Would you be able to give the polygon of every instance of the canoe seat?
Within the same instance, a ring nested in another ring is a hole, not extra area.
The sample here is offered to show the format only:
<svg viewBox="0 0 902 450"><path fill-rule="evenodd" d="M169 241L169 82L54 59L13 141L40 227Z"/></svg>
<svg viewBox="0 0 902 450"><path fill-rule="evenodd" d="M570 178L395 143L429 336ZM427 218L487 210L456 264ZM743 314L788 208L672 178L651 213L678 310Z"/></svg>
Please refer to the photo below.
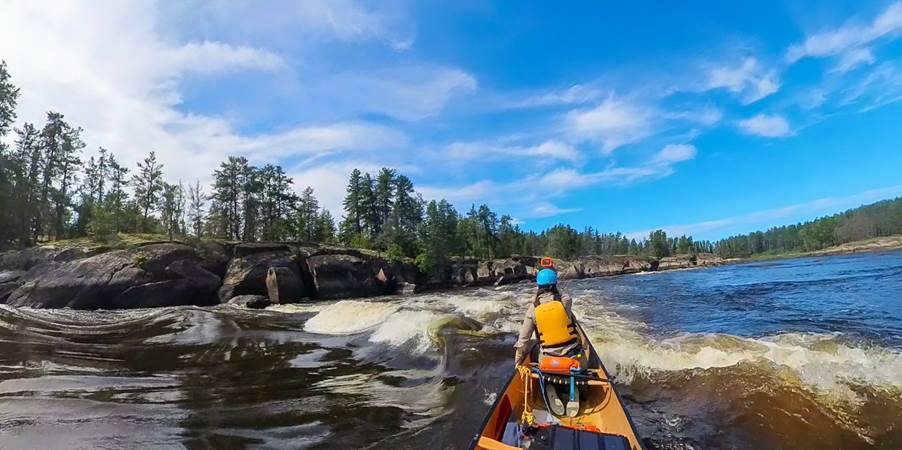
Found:
<svg viewBox="0 0 902 450"><path fill-rule="evenodd" d="M533 440L529 450L630 450L629 440L624 436L585 430L581 430L557 425L528 429L527 435Z"/></svg>

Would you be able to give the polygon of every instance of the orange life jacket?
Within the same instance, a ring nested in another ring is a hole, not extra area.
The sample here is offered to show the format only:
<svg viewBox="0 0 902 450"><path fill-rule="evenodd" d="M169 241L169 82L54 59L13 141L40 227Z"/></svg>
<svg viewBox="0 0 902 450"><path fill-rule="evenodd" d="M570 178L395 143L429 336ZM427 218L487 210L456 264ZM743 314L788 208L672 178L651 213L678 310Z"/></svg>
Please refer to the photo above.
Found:
<svg viewBox="0 0 902 450"><path fill-rule="evenodd" d="M552 348L561 347L578 342L578 337L575 326L561 301L554 300L546 303L541 304L535 307L535 316L536 326L540 342L543 348Z"/></svg>

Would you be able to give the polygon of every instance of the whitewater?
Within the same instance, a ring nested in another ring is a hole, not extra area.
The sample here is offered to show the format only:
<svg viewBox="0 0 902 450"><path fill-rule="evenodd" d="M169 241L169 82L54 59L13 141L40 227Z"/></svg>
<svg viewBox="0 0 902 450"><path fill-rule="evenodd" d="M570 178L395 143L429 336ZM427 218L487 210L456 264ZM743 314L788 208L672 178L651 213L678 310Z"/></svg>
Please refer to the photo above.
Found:
<svg viewBox="0 0 902 450"><path fill-rule="evenodd" d="M4 448L112 448L150 445L156 448L464 448L491 403L513 370L513 342L533 287L527 283L496 288L475 288L416 295L276 306L259 313L229 306L104 312L52 311L0 308L0 442ZM894 252L724 266L717 268L579 280L561 284L574 299L574 311L615 380L643 440L648 448L900 448L902 439L902 253Z"/></svg>

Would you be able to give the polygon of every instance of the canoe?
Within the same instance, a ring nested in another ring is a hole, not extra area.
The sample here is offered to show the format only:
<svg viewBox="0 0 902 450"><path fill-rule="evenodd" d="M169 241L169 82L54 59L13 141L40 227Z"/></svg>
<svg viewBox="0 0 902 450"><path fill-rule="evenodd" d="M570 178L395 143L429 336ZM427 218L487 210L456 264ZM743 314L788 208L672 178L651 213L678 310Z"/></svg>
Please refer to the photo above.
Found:
<svg viewBox="0 0 902 450"><path fill-rule="evenodd" d="M518 449L591 450L643 450L634 425L603 364L581 327L576 324L584 347L588 352L588 370L581 376L573 378L580 385L580 409L575 417L556 417L549 412L542 393L540 379L544 382L566 383L569 388L569 377L544 374L539 371L536 363L538 348L536 343L517 367L504 389L499 393L480 430L472 439L470 450L514 450Z"/></svg>

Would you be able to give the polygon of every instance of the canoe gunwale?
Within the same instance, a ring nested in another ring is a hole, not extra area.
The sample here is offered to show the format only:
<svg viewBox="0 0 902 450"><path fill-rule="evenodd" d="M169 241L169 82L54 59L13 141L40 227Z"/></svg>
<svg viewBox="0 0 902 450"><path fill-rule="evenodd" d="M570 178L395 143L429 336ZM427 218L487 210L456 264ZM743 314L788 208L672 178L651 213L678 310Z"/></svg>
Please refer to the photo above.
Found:
<svg viewBox="0 0 902 450"><path fill-rule="evenodd" d="M585 333L581 325L577 321L576 325L584 347L588 349L589 355L589 367L597 367L598 375L604 375L603 381L596 386L610 391L606 396L605 404L611 401L611 393L615 396L625 416L630 429L640 450L645 449L631 416L624 404L619 392L615 389L609 373ZM519 376L517 366L521 365L538 347L538 342L533 342L529 349L515 366L513 371L502 389L497 392L497 397L488 411L478 430L473 437L469 449L474 450L478 448L485 429L493 418L502 401L506 398L506 394L514 380ZM525 398L524 402L530 401Z"/></svg>

